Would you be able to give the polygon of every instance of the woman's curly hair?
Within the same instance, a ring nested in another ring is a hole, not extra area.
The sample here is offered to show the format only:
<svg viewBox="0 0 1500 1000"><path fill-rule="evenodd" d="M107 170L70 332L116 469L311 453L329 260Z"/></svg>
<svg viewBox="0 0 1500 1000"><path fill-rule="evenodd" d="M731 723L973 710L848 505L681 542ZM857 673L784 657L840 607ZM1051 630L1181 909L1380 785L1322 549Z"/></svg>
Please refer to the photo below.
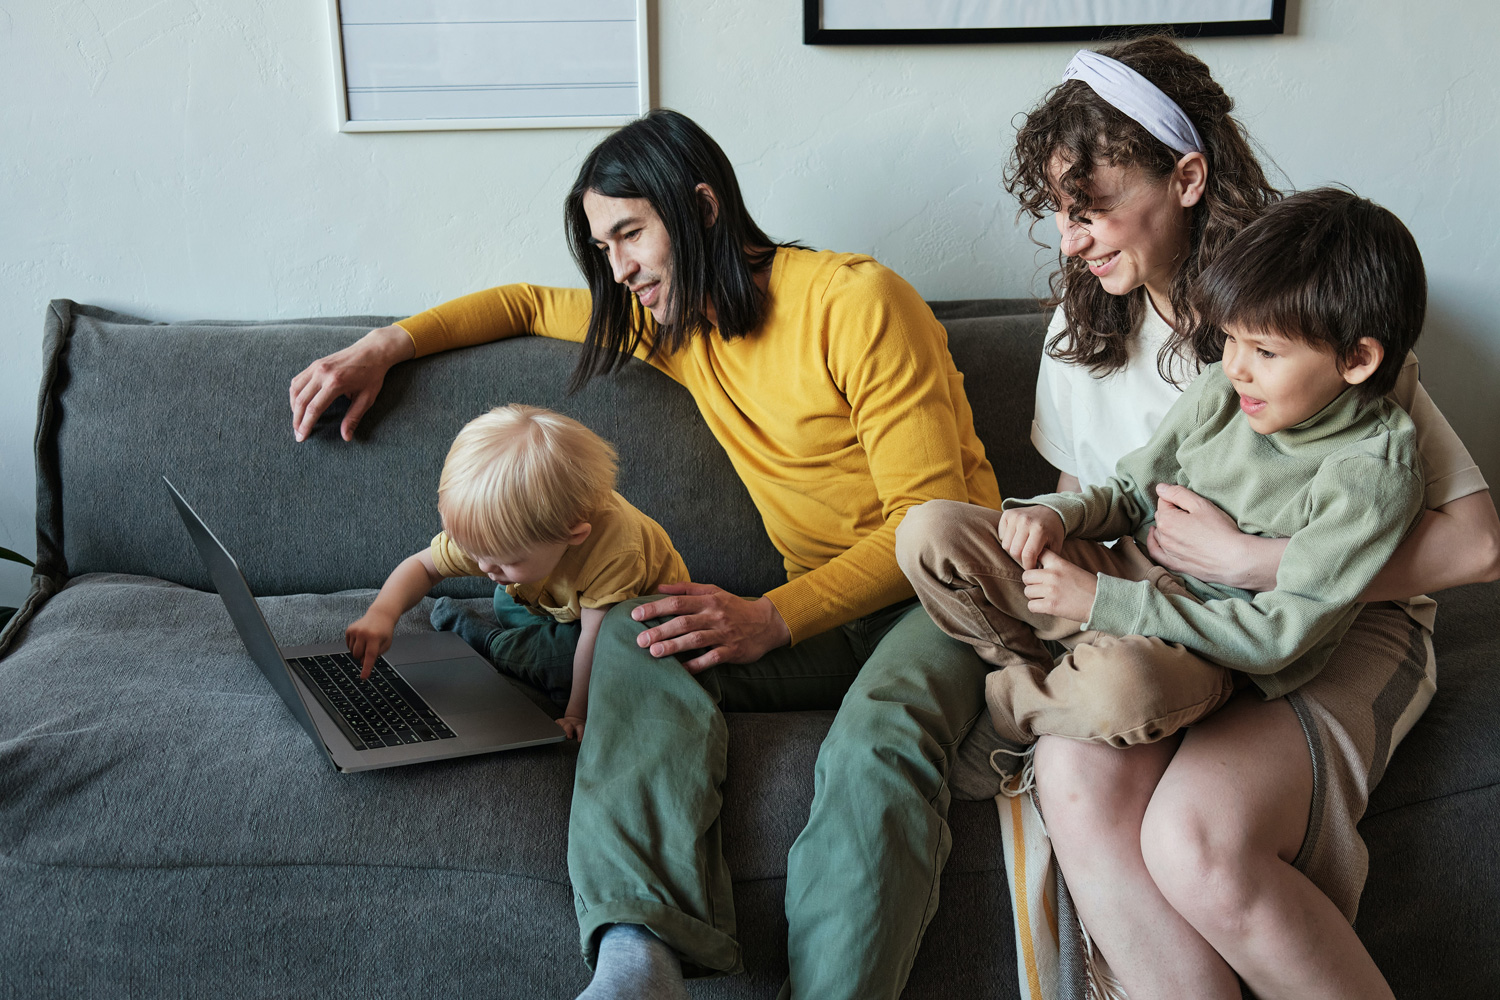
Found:
<svg viewBox="0 0 1500 1000"><path fill-rule="evenodd" d="M1268 181L1243 127L1230 115L1234 102L1213 79L1206 65L1163 34L1120 42L1098 50L1141 74L1179 105L1197 129L1203 141L1208 173L1204 195L1190 213L1189 253L1172 282L1169 295L1174 317L1190 316L1189 290L1199 273L1228 241L1281 195ZM1070 200L1069 217L1078 220L1090 207L1090 179L1096 164L1138 168L1156 180L1170 176L1180 155L1099 96L1083 81L1069 80L1054 88L1025 118L1003 176L1006 188L1020 200L1019 216L1030 215L1031 226L1058 211L1058 189ZM1048 353L1061 362L1084 365L1098 378L1124 367L1128 359L1128 338L1149 306L1144 287L1118 297L1107 292L1078 258L1063 255L1059 247L1059 268L1050 279L1051 305L1062 304L1066 327L1046 344ZM1185 341L1187 323L1177 322L1179 330L1162 349L1156 361L1163 378L1179 382L1173 363ZM1064 166L1054 178L1054 163Z"/></svg>

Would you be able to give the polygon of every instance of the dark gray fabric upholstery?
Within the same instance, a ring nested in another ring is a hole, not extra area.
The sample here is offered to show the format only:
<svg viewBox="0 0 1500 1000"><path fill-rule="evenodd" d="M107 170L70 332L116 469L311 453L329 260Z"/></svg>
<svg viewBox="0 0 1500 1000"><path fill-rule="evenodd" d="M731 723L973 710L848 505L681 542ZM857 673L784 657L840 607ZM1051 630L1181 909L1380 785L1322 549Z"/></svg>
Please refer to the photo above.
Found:
<svg viewBox="0 0 1500 1000"><path fill-rule="evenodd" d="M350 447L338 438L338 406L300 446L291 437L286 385L306 363L347 343L382 317L261 324L197 323L158 324L60 300L50 309L45 361L55 377L42 404L48 458L39 468L44 572L58 576L100 572L138 573L205 588L207 580L175 521L158 476L167 475L237 554L253 589L264 595L378 586L395 562L425 544L438 528L434 497L446 445L466 420L496 404L525 402L566 411L613 441L620 453L620 491L664 524L695 576L743 594L758 594L784 581L784 566L762 531L747 494L684 389L638 362L568 398L561 387L577 353L574 345L528 337L425 358L395 369ZM988 447L1004 457L996 465L1003 489L1017 494L1047 487L1049 469L1034 451L1006 441L1009 428L1029 422L1039 332L1029 316L949 320L952 351L962 370L987 373L975 422ZM449 583L449 592L479 595L482 581Z"/></svg>
<svg viewBox="0 0 1500 1000"><path fill-rule="evenodd" d="M434 484L448 441L464 420L498 402L526 401L569 411L613 440L622 452L621 491L667 526L697 577L752 595L782 580L782 568L741 485L680 388L640 363L567 399L560 390L576 349L530 337L401 365L351 446L337 440L337 412L302 446L291 441L285 385L309 360L345 344L384 317L278 322L157 324L59 300L50 307L38 423L38 566L31 594L0 642L0 997L381 997L438 993L452 998L570 996L582 986L564 842L575 750L562 745L360 775L334 774L260 679L206 581L157 477L168 473L240 559L283 643L330 639L363 610L372 586L435 531ZM1357 927L1402 998L1499 995L1500 865L1491 832L1500 816L1498 585L1439 594L1440 692L1390 766L1364 825L1373 864ZM813 761L830 714L733 715L723 818L748 973L691 985L694 997L773 997L785 970L785 854L807 816ZM906 997L1014 997L1016 972L995 805L985 800L952 805L953 853ZM1024 496L1051 488L1056 476L1026 440L1045 315L1028 302L936 303L1004 493ZM425 605L403 619L402 629L425 629ZM449 592L481 596L484 584L452 583Z"/></svg>
<svg viewBox="0 0 1500 1000"><path fill-rule="evenodd" d="M616 379L598 380L574 397L565 397L561 386L577 352L573 345L529 337L422 359L393 371L379 400L362 422L353 447L338 439L339 407L321 422L309 441L297 444L291 434L286 384L306 363L351 341L379 317L297 324L152 324L99 309L57 304L46 348L62 383L85 391L64 391L56 408L56 481L48 481L47 531L67 576L105 571L144 574L202 587L208 582L174 518L159 477L167 474L241 561L253 589L264 595L378 586L394 563L424 545L440 527L435 510L436 482L448 444L465 421L495 405L518 401L555 408L576 417L613 442L621 454L619 490L666 526L693 571L736 591L755 595L785 580L781 560L763 534L724 528L759 522L747 494L682 388L646 365L632 364ZM450 592L479 595L482 581L451 583Z"/></svg>
<svg viewBox="0 0 1500 1000"><path fill-rule="evenodd" d="M348 776L334 773L264 682L234 633L218 596L147 577L101 574L75 578L39 611L19 648L0 662L0 691L34 693L0 700L0 940L6 941L3 979L25 996L98 995L103 982L136 983L142 996L157 996L148 983L174 955L185 965L168 994L204 989L216 995L225 968L252 979L244 995L335 995L343 982L380 983L371 975L398 968L391 991L352 995L411 995L425 982L441 982L446 996L567 996L587 981L577 953L564 843L576 746L564 744ZM774 993L785 964L780 904L788 851L808 813L814 757L833 713L731 714L731 758L725 789L725 851L735 876L746 947L762 955L751 976L705 987L703 996L746 997ZM954 804L954 849L942 890L963 920L1003 928L1008 914L994 805L987 802ZM297 644L337 634L368 605L369 592L264 598L261 609L280 641ZM959 930L960 922L928 948L910 996L952 996L956 985L1015 976L1010 964L973 959L991 948ZM428 601L402 619L401 632L425 628ZM417 949L407 962L379 952L371 940ZM354 973L350 948L376 957L372 969ZM51 968L65 941L71 969ZM453 928L425 926L452 911Z"/></svg>

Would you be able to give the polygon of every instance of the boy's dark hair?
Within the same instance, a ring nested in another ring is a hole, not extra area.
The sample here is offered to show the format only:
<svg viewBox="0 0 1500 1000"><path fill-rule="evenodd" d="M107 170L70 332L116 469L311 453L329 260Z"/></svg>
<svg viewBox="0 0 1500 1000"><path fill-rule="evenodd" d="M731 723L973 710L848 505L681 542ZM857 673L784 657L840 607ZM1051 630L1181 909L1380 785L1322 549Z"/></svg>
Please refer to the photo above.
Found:
<svg viewBox="0 0 1500 1000"><path fill-rule="evenodd" d="M1365 400L1390 392L1424 322L1427 293L1425 272L1416 241L1393 213L1342 188L1322 188L1294 194L1267 209L1261 217L1243 229L1200 275L1194 290L1192 344L1203 364L1221 359L1226 325L1272 331L1295 340L1332 350L1342 370L1362 337L1372 337L1385 349L1378 371L1356 388Z"/></svg>
<svg viewBox="0 0 1500 1000"><path fill-rule="evenodd" d="M1186 306L1194 278L1231 238L1280 195L1270 184L1242 126L1231 114L1234 104L1201 60L1183 50L1171 36L1155 34L1101 47L1099 53L1125 64L1155 85L1181 108L1200 133L1208 166L1207 188L1190 215L1189 250L1170 286L1169 295L1177 329L1158 354L1158 368L1165 379L1185 384L1196 373L1172 370L1184 337ZM1022 120L1004 175L1005 188L1019 199L1018 217L1030 215L1033 227L1058 209L1052 174L1055 158L1065 166L1056 181L1071 202L1071 218L1087 218L1091 207L1090 178L1097 163L1138 168L1154 181L1169 177L1181 156L1094 92L1088 84L1074 78L1055 87ZM1049 355L1062 362L1084 366L1099 378L1126 366L1130 336L1150 307L1144 287L1119 297L1108 293L1080 259L1059 254L1059 269L1051 276L1051 305L1061 304L1067 326L1045 346Z"/></svg>
<svg viewBox="0 0 1500 1000"><path fill-rule="evenodd" d="M585 159L564 204L570 249L589 286L593 305L583 349L568 388L574 392L596 375L617 371L645 339L650 355L676 352L710 327L703 309L712 301L720 336L731 341L756 330L764 316L766 296L754 282L753 273L769 266L779 246L759 228L746 209L731 163L716 142L690 118L669 109L656 109L605 138ZM590 190L611 198L644 198L664 223L672 247L667 325L656 325L647 339L648 313L623 285L616 283L608 259L596 247L582 201ZM719 211L710 224L697 185L706 184L715 194Z"/></svg>

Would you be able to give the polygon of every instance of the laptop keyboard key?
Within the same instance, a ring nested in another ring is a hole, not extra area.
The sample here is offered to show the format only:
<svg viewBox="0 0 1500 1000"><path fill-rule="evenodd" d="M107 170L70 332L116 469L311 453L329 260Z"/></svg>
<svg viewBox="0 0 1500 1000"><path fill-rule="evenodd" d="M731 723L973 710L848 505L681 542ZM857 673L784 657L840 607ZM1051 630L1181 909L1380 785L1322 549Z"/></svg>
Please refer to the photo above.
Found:
<svg viewBox="0 0 1500 1000"><path fill-rule="evenodd" d="M363 682L358 679L360 667L349 654L328 654L289 660L356 750L416 744L428 740L457 738L424 700L382 658L378 658L371 679Z"/></svg>

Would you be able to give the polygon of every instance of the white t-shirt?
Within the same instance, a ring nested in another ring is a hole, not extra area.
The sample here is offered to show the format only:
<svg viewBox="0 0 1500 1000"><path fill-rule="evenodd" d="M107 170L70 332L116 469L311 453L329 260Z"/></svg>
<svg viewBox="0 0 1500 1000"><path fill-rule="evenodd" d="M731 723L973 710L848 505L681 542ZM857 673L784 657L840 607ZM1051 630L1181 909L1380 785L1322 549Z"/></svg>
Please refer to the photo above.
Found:
<svg viewBox="0 0 1500 1000"><path fill-rule="evenodd" d="M1038 378L1031 440L1041 455L1058 470L1076 476L1083 488L1100 484L1113 474L1118 458L1145 444L1182 391L1161 377L1157 364L1158 354L1173 330L1149 305L1139 331L1129 339L1127 364L1100 379L1083 366L1061 362L1043 352ZM1048 342L1066 327L1062 306L1057 307L1047 333ZM1184 369L1191 373L1195 364Z"/></svg>
<svg viewBox="0 0 1500 1000"><path fill-rule="evenodd" d="M1113 473L1118 458L1146 444L1164 415L1180 395L1180 390L1160 376L1156 358L1172 329L1149 305L1137 334L1130 339L1127 366L1099 379L1084 367L1059 362L1044 353L1039 371L1031 439L1041 455L1060 471L1076 476L1082 488L1101 483ZM1424 505L1430 510L1489 487L1480 470L1420 382L1417 356L1409 352L1390 397L1410 414L1415 424L1425 480ZM1406 603L1413 617L1431 629L1433 602L1424 597ZM1066 326L1060 305L1049 326L1048 340Z"/></svg>

